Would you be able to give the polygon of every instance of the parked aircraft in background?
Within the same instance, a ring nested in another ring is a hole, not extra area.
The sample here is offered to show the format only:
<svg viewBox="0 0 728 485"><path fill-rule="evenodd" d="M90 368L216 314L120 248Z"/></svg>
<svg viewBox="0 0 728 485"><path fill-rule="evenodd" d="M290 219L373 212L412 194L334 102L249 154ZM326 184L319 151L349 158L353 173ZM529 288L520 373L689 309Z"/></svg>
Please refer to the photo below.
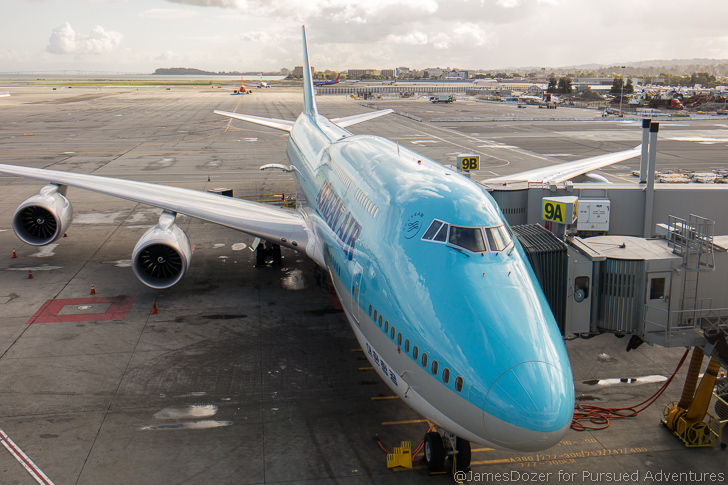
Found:
<svg viewBox="0 0 728 485"><path fill-rule="evenodd" d="M338 74L336 78L334 80L322 81L313 81L313 85L316 86L320 86L333 85L339 83L340 78L341 74Z"/></svg>
<svg viewBox="0 0 728 485"><path fill-rule="evenodd" d="M304 80L303 111L295 121L220 111L214 113L288 132L288 165L274 166L293 173L305 203L293 210L182 188L90 175L0 164L0 172L51 182L19 206L11 222L16 235L28 244L42 246L60 239L72 221L72 207L65 195L68 185L163 208L159 222L143 235L132 252L132 267L139 280L153 288L171 288L188 270L192 253L189 239L175 223L177 212L211 221L254 236L259 253L282 246L304 253L328 272L356 338L379 376L403 402L438 426L425 435L425 457L430 470L443 470L446 455L455 455L459 469L470 464L470 441L509 450L536 451L556 445L570 426L574 405L574 386L568 357L553 315L523 251L493 199L480 186L436 162L382 137L352 134L346 127L390 113L391 109L332 119L318 114L304 28L303 33ZM594 169L594 163L571 164L569 174ZM640 153L632 150L610 156L611 164ZM552 165L538 174L544 181L560 170ZM524 173L530 180L534 171Z"/></svg>

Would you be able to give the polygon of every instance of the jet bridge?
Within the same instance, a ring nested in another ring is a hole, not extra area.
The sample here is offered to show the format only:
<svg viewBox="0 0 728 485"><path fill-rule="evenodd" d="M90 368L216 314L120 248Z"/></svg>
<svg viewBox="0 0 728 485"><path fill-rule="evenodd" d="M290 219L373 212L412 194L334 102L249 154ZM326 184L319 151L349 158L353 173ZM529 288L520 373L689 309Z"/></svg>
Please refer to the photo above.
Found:
<svg viewBox="0 0 728 485"><path fill-rule="evenodd" d="M659 238L605 235L586 238L570 236L563 242L539 225L513 226L518 236L553 309L562 334L586 336L606 332L632 337L627 349L635 348L643 342L669 347L698 346L720 359L724 367L728 367L728 294L725 290L728 283L728 236L713 236L713 222L707 219L692 215L686 220L671 216L667 224L658 226Z"/></svg>

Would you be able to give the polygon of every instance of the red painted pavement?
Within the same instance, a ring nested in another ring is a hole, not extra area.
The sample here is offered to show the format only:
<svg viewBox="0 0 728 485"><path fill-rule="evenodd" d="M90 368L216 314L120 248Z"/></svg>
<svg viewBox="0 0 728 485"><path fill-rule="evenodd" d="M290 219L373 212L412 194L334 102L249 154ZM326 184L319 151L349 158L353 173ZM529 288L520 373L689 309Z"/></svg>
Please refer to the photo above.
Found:
<svg viewBox="0 0 728 485"><path fill-rule="evenodd" d="M65 299L55 299L47 300L35 314L28 320L27 324L52 323L60 323L90 321L124 320L128 312L131 308L136 298L137 297L109 297L105 298L87 298ZM66 315L58 315L66 305L75 306L98 304L104 303L111 304L105 313L72 314Z"/></svg>

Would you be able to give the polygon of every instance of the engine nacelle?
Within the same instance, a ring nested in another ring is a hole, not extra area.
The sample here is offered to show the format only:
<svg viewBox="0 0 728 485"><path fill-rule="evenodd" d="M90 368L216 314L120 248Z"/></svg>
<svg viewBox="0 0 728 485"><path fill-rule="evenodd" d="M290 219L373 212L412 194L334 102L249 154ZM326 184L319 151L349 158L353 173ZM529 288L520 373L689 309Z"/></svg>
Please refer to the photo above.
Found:
<svg viewBox="0 0 728 485"><path fill-rule="evenodd" d="M140 239L133 250L132 259L133 270L139 280L148 286L157 289L169 288L178 282L184 275L188 268L192 253L189 241L185 233L174 223L175 215L165 211L160 218L159 223L148 230Z"/></svg>
<svg viewBox="0 0 728 485"><path fill-rule="evenodd" d="M64 189L60 186L51 184L42 188L39 194L33 196L24 201L15 211L12 226L15 233L21 240L30 245L39 246L47 245L62 237L69 227L73 217L73 209L67 198L62 193Z"/></svg>

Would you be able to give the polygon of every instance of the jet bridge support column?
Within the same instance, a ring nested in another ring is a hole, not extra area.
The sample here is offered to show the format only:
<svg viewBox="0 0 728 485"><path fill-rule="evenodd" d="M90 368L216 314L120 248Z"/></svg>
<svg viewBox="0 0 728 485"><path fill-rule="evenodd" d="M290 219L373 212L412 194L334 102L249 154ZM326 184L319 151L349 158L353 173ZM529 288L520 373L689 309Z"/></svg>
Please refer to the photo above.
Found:
<svg viewBox="0 0 728 485"><path fill-rule="evenodd" d="M642 141L641 152L640 175L640 184L643 184L647 182L648 163L649 149L649 135L650 131L651 119L643 119L642 126Z"/></svg>
<svg viewBox="0 0 728 485"><path fill-rule="evenodd" d="M647 172L647 180L645 190L645 206L643 236L645 238L651 238L654 232L653 222L654 202L654 194L655 172L657 144L657 134L659 130L659 123L651 123L649 129L650 133L649 144L649 152Z"/></svg>

